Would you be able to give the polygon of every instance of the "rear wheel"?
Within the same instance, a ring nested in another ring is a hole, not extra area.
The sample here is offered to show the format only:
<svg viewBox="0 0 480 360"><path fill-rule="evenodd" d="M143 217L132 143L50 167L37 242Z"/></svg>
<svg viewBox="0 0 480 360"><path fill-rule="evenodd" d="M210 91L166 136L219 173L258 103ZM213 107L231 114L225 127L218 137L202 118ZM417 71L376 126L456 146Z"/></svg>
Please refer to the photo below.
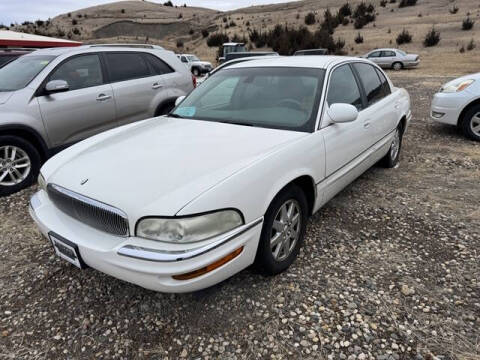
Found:
<svg viewBox="0 0 480 360"><path fill-rule="evenodd" d="M39 154L35 147L24 139L14 136L0 136L0 196L5 196L16 192L34 183L34 182L39 171L41 159Z"/></svg>
<svg viewBox="0 0 480 360"><path fill-rule="evenodd" d="M469 138L476 141L480 141L480 105L475 105L466 112L464 116L461 120L460 126L464 134Z"/></svg>
<svg viewBox="0 0 480 360"><path fill-rule="evenodd" d="M307 200L303 191L297 186L291 185L280 192L274 199L270 205L265 215L260 241L255 262L258 267L265 273L271 275L277 274L285 270L293 263L297 256L304 239L305 234L308 210Z"/></svg>
<svg viewBox="0 0 480 360"><path fill-rule="evenodd" d="M389 151L381 161L382 165L387 168L393 168L397 166L399 162L400 153L402 145L402 140L403 130L400 124L395 131L394 137L391 144Z"/></svg>
<svg viewBox="0 0 480 360"><path fill-rule="evenodd" d="M399 62L395 62L394 64L393 62L392 68L396 71L402 70L403 66L403 64Z"/></svg>
<svg viewBox="0 0 480 360"><path fill-rule="evenodd" d="M198 76L200 75L200 71L196 68L193 68L192 71L193 75Z"/></svg>

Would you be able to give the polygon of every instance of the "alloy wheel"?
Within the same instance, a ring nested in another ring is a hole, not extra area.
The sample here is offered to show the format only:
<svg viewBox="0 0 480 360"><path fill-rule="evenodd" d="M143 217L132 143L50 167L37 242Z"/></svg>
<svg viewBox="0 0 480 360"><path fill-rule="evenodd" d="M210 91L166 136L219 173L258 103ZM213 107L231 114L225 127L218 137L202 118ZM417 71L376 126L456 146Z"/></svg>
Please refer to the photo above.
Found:
<svg viewBox="0 0 480 360"><path fill-rule="evenodd" d="M470 122L470 126L472 131L475 135L480 137L480 112L479 112L473 116Z"/></svg>
<svg viewBox="0 0 480 360"><path fill-rule="evenodd" d="M395 132L394 138L391 145L390 152L390 156L392 160L395 160L397 157L399 153L400 147L400 132L398 128Z"/></svg>
<svg viewBox="0 0 480 360"><path fill-rule="evenodd" d="M27 178L31 170L31 160L27 153L22 149L16 146L11 145L8 145L0 147L0 186L13 186L19 184Z"/></svg>
<svg viewBox="0 0 480 360"><path fill-rule="evenodd" d="M275 261L280 262L286 259L293 251L299 239L301 231L301 208L298 202L294 199L290 199L283 203L277 212L274 219L271 231L270 240L270 248Z"/></svg>

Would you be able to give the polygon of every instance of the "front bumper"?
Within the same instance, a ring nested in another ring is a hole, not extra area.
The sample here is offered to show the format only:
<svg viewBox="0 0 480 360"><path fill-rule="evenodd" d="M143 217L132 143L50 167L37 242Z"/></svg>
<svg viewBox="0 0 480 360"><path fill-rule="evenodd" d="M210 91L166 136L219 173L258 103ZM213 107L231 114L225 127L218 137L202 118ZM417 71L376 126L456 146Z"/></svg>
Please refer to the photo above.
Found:
<svg viewBox="0 0 480 360"><path fill-rule="evenodd" d="M45 237L52 231L77 245L82 259L88 266L119 279L156 291L177 293L194 291L209 287L226 279L245 268L253 263L255 257L262 226L262 218L216 238L207 244L189 249L175 249L167 244L135 237L119 237L96 230L72 218L58 210L49 199L45 191L41 190L34 195L30 202L30 214ZM243 248L240 254L225 264L206 274L187 280L176 280L171 276L185 274L203 268L223 258L239 248Z"/></svg>
<svg viewBox="0 0 480 360"><path fill-rule="evenodd" d="M411 68L416 67L420 64L420 60L416 60L418 61L413 61L405 62L404 65L405 68Z"/></svg>
<svg viewBox="0 0 480 360"><path fill-rule="evenodd" d="M452 125L457 125L461 112L464 106L465 99L463 93L436 93L434 96L432 101L430 115L431 119L437 122Z"/></svg>

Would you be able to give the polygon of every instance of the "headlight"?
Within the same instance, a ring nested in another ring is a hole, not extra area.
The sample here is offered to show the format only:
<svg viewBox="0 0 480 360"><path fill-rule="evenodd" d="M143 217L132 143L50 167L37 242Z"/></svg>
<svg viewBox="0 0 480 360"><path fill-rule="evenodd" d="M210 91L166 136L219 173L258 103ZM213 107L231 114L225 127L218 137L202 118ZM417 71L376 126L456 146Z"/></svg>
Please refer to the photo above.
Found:
<svg viewBox="0 0 480 360"><path fill-rule="evenodd" d="M46 186L47 188L46 184L47 185L45 180L41 173L38 176L37 183L38 181L38 185L41 190L45 190L46 192Z"/></svg>
<svg viewBox="0 0 480 360"><path fill-rule="evenodd" d="M462 91L471 85L476 80L470 79L468 80L463 80L459 82L454 83L444 87L441 90L441 92L446 93L453 93Z"/></svg>
<svg viewBox="0 0 480 360"><path fill-rule="evenodd" d="M220 235L244 224L242 215L237 210L223 210L221 211L196 216L181 218L158 218L150 217L142 219L137 223L136 230L136 236L148 239L173 243L190 243L202 241Z"/></svg>

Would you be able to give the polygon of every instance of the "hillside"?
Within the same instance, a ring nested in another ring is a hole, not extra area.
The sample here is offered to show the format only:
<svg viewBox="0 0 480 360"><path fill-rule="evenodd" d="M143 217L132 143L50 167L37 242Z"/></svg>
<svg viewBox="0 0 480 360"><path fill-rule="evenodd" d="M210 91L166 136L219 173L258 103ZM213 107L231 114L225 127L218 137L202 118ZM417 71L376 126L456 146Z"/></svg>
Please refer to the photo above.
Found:
<svg viewBox="0 0 480 360"><path fill-rule="evenodd" d="M208 47L201 33L203 29L208 29L210 33L218 31L228 34L231 39L235 35L248 38L249 31L255 29L264 32L279 24L297 28L304 25L305 16L311 11L315 14L317 23L307 27L312 31L317 30L327 7L334 15L344 0L305 0L296 2L250 7L224 13L208 9L188 7L170 7L145 1L123 1L82 9L71 13L58 16L41 26L31 25L16 27L22 30L56 36L62 36L86 42L148 42L158 44L178 52L193 52L205 59L215 61L217 49ZM333 38L343 38L346 43L345 50L351 55L362 54L375 47L397 47L395 40L397 36L405 27L413 37L412 43L400 47L407 51L419 53L422 58L422 68L428 73L436 74L440 73L457 74L479 70L480 46L480 6L477 0L418 0L415 6L399 8L399 0L394 3L388 0L385 7L380 6L380 0L369 1L375 6L376 20L358 31L351 23L345 26L341 25L336 29ZM423 47L423 39L433 25L441 33L441 40L438 46L430 48ZM462 21L469 15L476 23L471 31L462 31ZM458 52L462 46L466 47L472 38L476 44L476 49L462 53ZM365 42L356 45L354 39L360 32ZM349 0L353 8L362 0ZM455 5L459 11L453 15L450 11ZM184 44L183 48L176 48L180 43ZM250 42L249 47L255 48Z"/></svg>

